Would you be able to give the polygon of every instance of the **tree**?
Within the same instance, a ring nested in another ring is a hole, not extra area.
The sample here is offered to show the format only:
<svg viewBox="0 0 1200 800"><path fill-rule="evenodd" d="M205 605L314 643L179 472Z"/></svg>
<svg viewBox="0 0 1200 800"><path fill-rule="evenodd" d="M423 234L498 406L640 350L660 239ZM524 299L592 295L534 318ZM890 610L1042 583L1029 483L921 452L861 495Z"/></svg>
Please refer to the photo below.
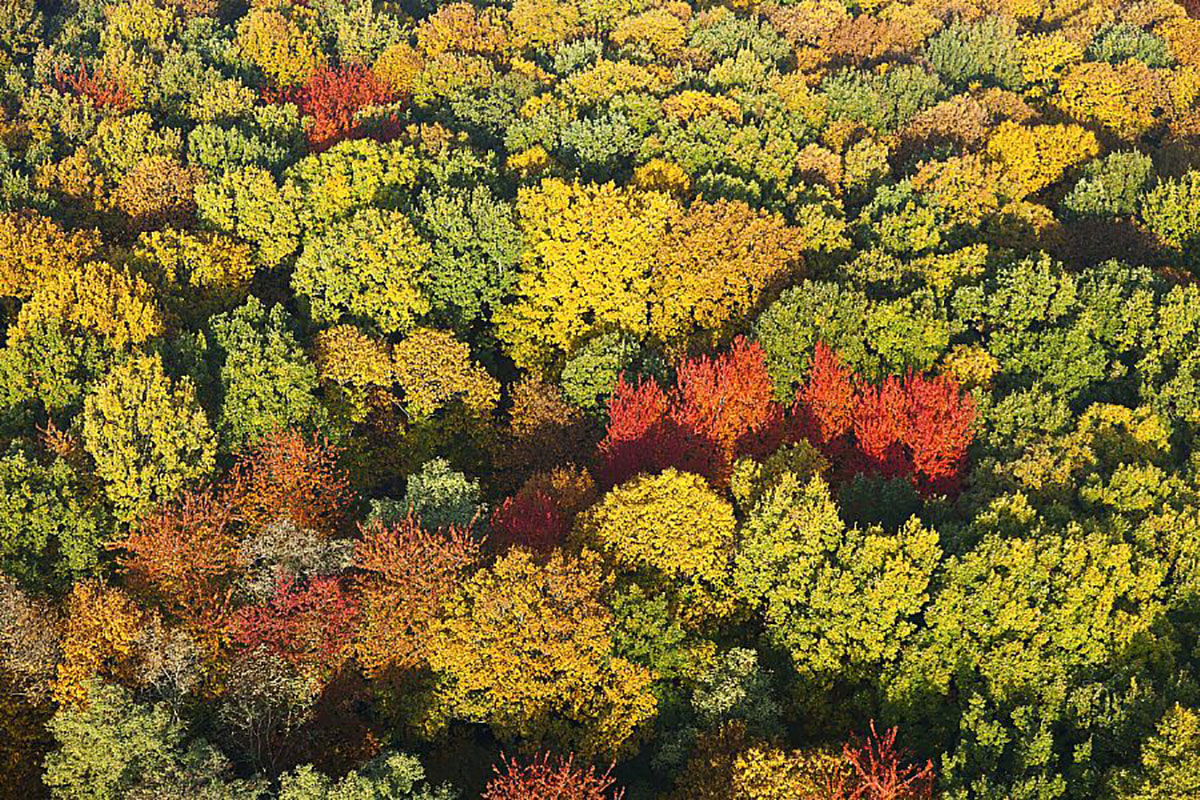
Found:
<svg viewBox="0 0 1200 800"><path fill-rule="evenodd" d="M31 297L21 308L16 324L10 327L10 337L21 337L24 330L36 325L59 323L74 328L99 334L107 339L115 349L122 349L131 344L139 344L162 333L164 322L152 289L140 276L102 261L90 261L64 272L50 274L38 283Z"/></svg>
<svg viewBox="0 0 1200 800"><path fill-rule="evenodd" d="M239 51L279 86L292 86L303 83L325 63L325 57L314 34L314 10L306 6L298 6L279 0L270 0L255 4L242 19L237 28L237 44Z"/></svg>
<svg viewBox="0 0 1200 800"><path fill-rule="evenodd" d="M1109 791L1112 797L1128 798L1132 800L1165 800L1176 797L1184 797L1194 792L1200 780L1200 761L1197 757L1197 745L1200 741L1200 716L1193 710L1176 704L1164 714L1155 731L1143 744L1138 768L1118 771L1110 781Z"/></svg>
<svg viewBox="0 0 1200 800"><path fill-rule="evenodd" d="M1195 258L1196 245L1200 240L1200 225L1197 221L1197 213L1200 208L1200 171L1192 171L1177 179L1168 179L1161 182L1148 193L1142 201L1141 216L1147 226L1174 256L1193 269L1200 267L1200 262Z"/></svg>
<svg viewBox="0 0 1200 800"><path fill-rule="evenodd" d="M458 795L448 785L432 786L427 782L425 771L417 757L403 753L384 753L360 769L353 770L336 781L306 765L281 776L279 796L280 800L452 800Z"/></svg>
<svg viewBox="0 0 1200 800"><path fill-rule="evenodd" d="M654 256L670 222L678 217L681 211L669 195L618 188L611 184L596 186L545 180L537 187L519 191L516 215L526 243L514 302L495 316L500 336L518 366L545 370L557 359L570 354L586 336L603 327L617 327L640 337L649 331L645 303L652 287L650 272Z"/></svg>
<svg viewBox="0 0 1200 800"><path fill-rule="evenodd" d="M1035 193L1057 182L1069 168L1095 157L1099 152L1099 144L1094 134L1077 125L1043 125L1029 128L1007 121L1000 124L987 143L987 152L999 167L1005 188L1015 200Z"/></svg>
<svg viewBox="0 0 1200 800"><path fill-rule="evenodd" d="M625 791L617 788L615 780L610 777L610 771L600 772L593 767L576 766L573 755L558 761L552 760L549 754L545 753L523 766L514 759L503 758L504 771L494 766L495 776L488 784L482 800L540 800L553 797L557 800L622 800Z"/></svg>
<svg viewBox="0 0 1200 800"><path fill-rule="evenodd" d="M57 456L45 464L19 450L15 449L0 459L0 570L16 578L29 588L43 588L95 573L99 566L100 548L110 521L100 501L86 486L66 459Z"/></svg>
<svg viewBox="0 0 1200 800"><path fill-rule="evenodd" d="M139 645L145 629L149 629L156 621L124 592L94 580L76 583L66 601L66 621L62 641L62 658L57 667L57 677L53 686L54 699L61 704L86 704L89 683L96 678L103 677L134 683L144 676L140 673L146 656L146 649Z"/></svg>
<svg viewBox="0 0 1200 800"><path fill-rule="evenodd" d="M488 526L490 544L501 552L513 546L521 546L535 552L544 552L560 546L565 542L569 528L569 521L566 516L558 507L554 499L543 491L522 491L507 499L494 510Z"/></svg>
<svg viewBox="0 0 1200 800"><path fill-rule="evenodd" d="M431 308L424 286L424 271L431 258L430 247L417 234L408 218L400 212L366 208L307 236L292 277L292 288L306 301L313 320L322 323L366 321L385 333L406 333Z"/></svg>
<svg viewBox="0 0 1200 800"><path fill-rule="evenodd" d="M418 327L392 348L393 370L396 382L404 393L404 406L412 419L425 419L454 400L460 400L472 413L485 417L495 409L499 401L499 384L484 368L471 359L470 347L449 332Z"/></svg>
<svg viewBox="0 0 1200 800"><path fill-rule="evenodd" d="M324 150L345 139L360 137L363 133L359 112L368 107L386 104L392 99L392 92L369 68L360 64L344 64L337 67L325 67L314 72L303 86L293 92L291 98L305 116L311 118L307 132L310 145L314 150Z"/></svg>
<svg viewBox="0 0 1200 800"><path fill-rule="evenodd" d="M233 622L238 644L251 649L263 648L306 673L317 676L322 683L338 672L351 654L351 641L358 624L358 610L356 598L343 588L342 582L336 577L313 578L301 585L283 576L278 582L274 595L263 605L240 608Z"/></svg>
<svg viewBox="0 0 1200 800"><path fill-rule="evenodd" d="M364 574L355 584L362 622L355 641L355 655L368 675L378 675L392 669L407 670L424 663L432 643L433 629L445 605L480 557L479 544L466 529L452 526L434 531L422 528L413 516L390 524L375 520L362 529L362 540L355 545L355 566Z"/></svg>
<svg viewBox="0 0 1200 800"><path fill-rule="evenodd" d="M648 692L652 676L648 671L612 654L611 614L600 599L603 585L596 556L570 557L556 551L542 564L518 547L467 580L448 605L444 620L437 625L426 657L442 682L436 696L435 718L486 722L504 742L519 738L533 748L575 749L582 753L614 755L631 744L632 737L654 716L655 700Z"/></svg>
<svg viewBox="0 0 1200 800"><path fill-rule="evenodd" d="M120 522L129 522L162 501L173 498L182 488L208 477L214 468L215 442L206 417L196 401L192 383L186 378L174 382L166 375L159 357L135 355L113 369L85 399L83 418L83 442L96 464L96 474L104 481L106 493Z"/></svg>
<svg viewBox="0 0 1200 800"><path fill-rule="evenodd" d="M232 608L232 587L245 565L232 529L232 511L224 498L208 490L183 493L181 497L168 501L137 521L129 535L117 544L125 553L118 559L131 586L153 599L168 613L177 617L194 632L219 643L226 635Z"/></svg>
<svg viewBox="0 0 1200 800"><path fill-rule="evenodd" d="M280 520L288 520L301 528L314 530L325 536L337 536L345 527L349 507L353 499L346 474L338 465L339 450L317 436L311 439L294 430L283 430L266 435L250 450L241 455L230 476L230 502L236 518L250 527L251 531L259 531Z"/></svg>
<svg viewBox="0 0 1200 800"><path fill-rule="evenodd" d="M285 198L271 173L259 167L249 166L241 169L225 172L217 179L197 186L194 192L200 220L213 228L233 234L251 243L257 263L268 268L276 267L294 253L299 243L300 227L294 210Z"/></svg>
<svg viewBox="0 0 1200 800"><path fill-rule="evenodd" d="M225 800L256 795L263 788L254 782L234 779L228 759L202 740L186 741L184 725L162 704L152 706L135 701L129 692L119 687L94 682L89 686L87 706L61 708L48 725L59 747L46 758L45 782L55 800L101 800L199 797L208 800Z"/></svg>
<svg viewBox="0 0 1200 800"><path fill-rule="evenodd" d="M941 557L937 533L922 526L914 517L893 536L876 529L845 528L825 481L817 476L804 486L794 475L785 474L775 487L766 492L747 520L736 558L734 582L741 599L762 611L770 640L788 651L799 673L823 681L876 679L881 668L896 661L918 629L918 615L929 600L931 579Z"/></svg>
<svg viewBox="0 0 1200 800"><path fill-rule="evenodd" d="M619 569L633 575L651 573L651 588L677 596L677 613L685 619L699 620L721 614L728 590L736 524L731 504L715 493L700 476L669 469L657 475L641 475L611 490L580 522L580 530L605 553L609 554Z"/></svg>
<svg viewBox="0 0 1200 800"><path fill-rule="evenodd" d="M222 452L238 452L272 432L286 428L312 430L320 427L323 420L322 407L316 398L317 370L297 341L295 320L278 303L268 310L256 297L250 297L243 305L228 313L216 315L209 320L213 346L212 354L219 381L219 413L216 426Z"/></svg>

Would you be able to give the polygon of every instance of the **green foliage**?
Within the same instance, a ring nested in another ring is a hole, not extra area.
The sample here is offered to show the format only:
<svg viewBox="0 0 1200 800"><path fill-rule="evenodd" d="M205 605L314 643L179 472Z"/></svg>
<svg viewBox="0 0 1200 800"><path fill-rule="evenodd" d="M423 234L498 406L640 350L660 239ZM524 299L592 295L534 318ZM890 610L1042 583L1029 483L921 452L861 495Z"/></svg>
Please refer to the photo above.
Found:
<svg viewBox="0 0 1200 800"><path fill-rule="evenodd" d="M426 781L425 770L415 756L402 753L392 753L379 756L360 770L352 770L345 776L335 781L306 764L282 776L278 800L453 800L457 795L448 786L432 787Z"/></svg>
<svg viewBox="0 0 1200 800"><path fill-rule="evenodd" d="M258 167L246 167L239 170L223 173L218 180L195 187L195 198L201 220L215 228L233 233L254 244L256 260L265 267L276 267L293 253L298 245L300 227L293 210L284 199L274 178L270 173Z"/></svg>
<svg viewBox="0 0 1200 800"><path fill-rule="evenodd" d="M408 477L404 497L400 500L385 499L372 501L371 519L378 519L388 523L402 522L410 513L420 521L422 527L428 530L444 529L453 526L464 529L473 524L477 530L484 525L483 514L485 507L481 499L481 488L479 482L452 468L449 462L442 458L436 458L425 463L420 470Z"/></svg>
<svg viewBox="0 0 1200 800"><path fill-rule="evenodd" d="M880 75L856 71L844 71L825 79L821 85L828 104L827 112L830 119L857 122L883 133L893 132L911 121L921 110L930 106L945 96L945 88L937 74L927 72L917 65L903 65Z"/></svg>
<svg viewBox="0 0 1200 800"><path fill-rule="evenodd" d="M222 452L236 452L253 445L259 437L284 428L315 429L321 426L323 410L316 397L317 379L316 368L296 340L294 319L280 306L275 304L269 311L256 297L250 297L242 306L230 312L212 317L208 323L211 331L213 367L219 382L218 412L216 427Z"/></svg>
<svg viewBox="0 0 1200 800"><path fill-rule="evenodd" d="M1085 165L1083 175L1063 200L1063 209L1080 216L1129 216L1137 213L1142 194L1149 188L1154 172L1151 158L1137 151L1123 151L1114 153Z"/></svg>
<svg viewBox="0 0 1200 800"><path fill-rule="evenodd" d="M29 587L41 589L49 585L62 585L70 579L84 576L97 571L101 549L109 535L109 519L99 499L90 495L82 480L65 460L56 458L44 465L22 451L14 449L0 459L0 568Z"/></svg>
<svg viewBox="0 0 1200 800"><path fill-rule="evenodd" d="M735 583L739 597L763 610L769 640L788 651L798 672L822 681L875 679L881 669L899 660L905 645L918 631L918 615L930 598L930 583L941 556L937 532L924 528L914 517L894 535L875 529L845 528L825 482L817 477L804 486L794 475L785 475L778 485L765 494L747 520L736 560Z"/></svg>
<svg viewBox="0 0 1200 800"><path fill-rule="evenodd" d="M1166 41L1153 33L1126 23L1119 23L1097 33L1088 49L1088 54L1092 59L1116 64L1131 59L1137 59L1152 68L1162 68L1170 66L1175 62Z"/></svg>
<svg viewBox="0 0 1200 800"><path fill-rule="evenodd" d="M89 688L87 705L81 708L63 707L47 725L58 746L46 759L45 782L55 800L150 800L154 798L220 800L256 796L262 788L250 782L234 779L227 759L200 739L187 743L184 727L164 704L152 706L137 702L127 690L115 686L95 683Z"/></svg>
<svg viewBox="0 0 1200 800"><path fill-rule="evenodd" d="M1192 170L1179 179L1168 179L1161 182L1144 197L1141 210L1141 216L1145 224L1180 261L1194 269L1200 267L1197 255L1200 250L1200 172Z"/></svg>
<svg viewBox="0 0 1200 800"><path fill-rule="evenodd" d="M926 56L937 73L960 90L973 82L989 82L1014 91L1023 87L1024 79L1018 56L1018 27L1012 20L991 16L975 22L956 21L932 38L926 47Z"/></svg>
<svg viewBox="0 0 1200 800"><path fill-rule="evenodd" d="M307 236L296 264L292 279L292 287L307 303L313 320L329 324L345 321L367 323L386 333L405 333L432 307L425 289L424 270L433 257L429 245L418 236L409 218L399 212L367 208Z"/></svg>
<svg viewBox="0 0 1200 800"><path fill-rule="evenodd" d="M787 290L754 321L754 334L765 350L768 368L780 401L790 400L796 387L805 382L813 349L818 340L835 349L848 366L871 379L904 372L906 368L926 369L948 348L952 329L951 323L928 292L917 291L897 300L872 300L862 292L831 282L806 281Z"/></svg>

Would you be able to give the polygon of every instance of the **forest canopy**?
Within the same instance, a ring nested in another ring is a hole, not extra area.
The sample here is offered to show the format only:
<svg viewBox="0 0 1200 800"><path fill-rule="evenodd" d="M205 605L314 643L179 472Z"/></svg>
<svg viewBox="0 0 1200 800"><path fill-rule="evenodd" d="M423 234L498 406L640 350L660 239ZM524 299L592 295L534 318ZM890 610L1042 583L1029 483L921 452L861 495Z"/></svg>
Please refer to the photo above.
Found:
<svg viewBox="0 0 1200 800"><path fill-rule="evenodd" d="M66 800L1189 800L1200 788L1200 1L1175 0L0 0L0 798Z"/></svg>

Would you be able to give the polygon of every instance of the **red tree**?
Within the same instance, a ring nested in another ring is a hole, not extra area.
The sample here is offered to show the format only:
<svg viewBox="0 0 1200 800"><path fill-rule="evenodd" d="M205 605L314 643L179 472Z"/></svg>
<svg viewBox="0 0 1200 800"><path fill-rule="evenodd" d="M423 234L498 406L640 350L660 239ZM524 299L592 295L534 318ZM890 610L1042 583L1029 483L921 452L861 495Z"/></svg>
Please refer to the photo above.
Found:
<svg viewBox="0 0 1200 800"><path fill-rule="evenodd" d="M863 385L859 387L853 408L853 431L864 467L887 477L893 477L913 474L912 462L904 446L908 439L909 399L904 385L895 376L888 376L880 386Z"/></svg>
<svg viewBox="0 0 1200 800"><path fill-rule="evenodd" d="M264 605L240 609L236 619L237 642L250 648L263 646L295 666L314 669L326 677L336 673L349 655L351 640L357 626L357 601L343 587L340 579L333 577L313 579L303 584L297 584L288 579L281 580L273 596Z"/></svg>
<svg viewBox="0 0 1200 800"><path fill-rule="evenodd" d="M836 353L822 342L818 342L814 351L809 380L797 393L795 410L801 426L801 434L820 446L828 446L850 432L853 428L854 390L853 373L842 364Z"/></svg>
<svg viewBox="0 0 1200 800"><path fill-rule="evenodd" d="M679 366L672 416L679 428L687 433L690 446L685 451L685 458L694 463L682 465L694 472L721 479L727 478L727 470L738 456L769 451L778 441L782 411L773 398L773 390L761 345L737 337L728 351L714 358L702 357L685 361Z"/></svg>
<svg viewBox="0 0 1200 800"><path fill-rule="evenodd" d="M316 72L305 85L287 96L311 121L307 136L313 150L324 150L343 140L364 136L364 129L358 113L368 106L386 104L394 99L390 89L367 67L360 64L346 64L336 67L328 67Z"/></svg>
<svg viewBox="0 0 1200 800"><path fill-rule="evenodd" d="M521 491L504 501L502 505L496 509L491 518L489 540L492 545L502 551L514 545L521 545L537 551L547 551L559 545L565 540L568 530L568 520L552 497L542 491Z"/></svg>
<svg viewBox="0 0 1200 800"><path fill-rule="evenodd" d="M847 800L926 800L933 797L934 769L931 761L922 766L908 764L895 744L897 733L895 726L882 736L878 735L873 720L870 724L870 733L865 742L856 747L843 745L843 756L853 769L849 789L840 795Z"/></svg>
<svg viewBox="0 0 1200 800"><path fill-rule="evenodd" d="M232 513L226 500L206 491L186 492L175 502L162 505L137 523L128 537L112 546L127 552L118 559L132 588L150 596L166 610L179 618L193 631L221 638L229 619L231 586L242 567L237 541L231 532Z"/></svg>
<svg viewBox="0 0 1200 800"><path fill-rule="evenodd" d="M605 437L599 445L601 480L608 485L616 485L641 472L654 472L682 461L682 439L669 418L670 398L652 378L632 385L620 375L609 402L609 419Z"/></svg>
<svg viewBox="0 0 1200 800"><path fill-rule="evenodd" d="M968 448L972 440L976 409L975 399L947 375L931 377L910 370L903 381L891 375L878 385L870 385L853 375L830 349L819 343L814 353L813 366L808 382L798 390L793 411L794 430L822 449L844 479L862 471L878 473L886 477L908 477L923 490L943 492L956 491Z"/></svg>
<svg viewBox="0 0 1200 800"><path fill-rule="evenodd" d="M345 529L352 494L347 477L338 465L338 451L326 441L320 439L308 440L299 432L288 430L268 435L252 450L241 457L232 472L230 494L236 519L257 530L282 519L288 519L301 528L314 530L327 536L333 536Z"/></svg>
<svg viewBox="0 0 1200 800"><path fill-rule="evenodd" d="M727 480L729 468L738 456L766 451L779 442L781 431L782 411L772 398L772 389L761 346L738 337L728 351L713 358L701 357L680 362L676 384L668 394L651 379L633 386L620 377L610 400L607 434L600 446L601 478L612 486L640 472L652 472L674 467L703 475L718 484Z"/></svg>
<svg viewBox="0 0 1200 800"><path fill-rule="evenodd" d="M624 795L623 789L616 788L610 769L600 773L593 768L574 765L573 755L564 760L552 761L546 753L522 767L514 760L502 756L503 770L493 767L496 775L488 784L482 800L620 800Z"/></svg>
<svg viewBox="0 0 1200 800"><path fill-rule="evenodd" d="M946 376L928 378L921 374L910 374L905 386L908 402L907 443L912 455L913 466L931 485L939 487L952 487L957 481L969 446L973 438L973 425L977 411L975 400L970 394L962 392L956 381Z"/></svg>
<svg viewBox="0 0 1200 800"><path fill-rule="evenodd" d="M55 82L59 89L90 98L97 108L110 109L119 114L123 113L133 108L134 101L126 86L120 81L103 70L98 68L90 74L86 67L81 66L77 71L73 72L57 69L55 73Z"/></svg>

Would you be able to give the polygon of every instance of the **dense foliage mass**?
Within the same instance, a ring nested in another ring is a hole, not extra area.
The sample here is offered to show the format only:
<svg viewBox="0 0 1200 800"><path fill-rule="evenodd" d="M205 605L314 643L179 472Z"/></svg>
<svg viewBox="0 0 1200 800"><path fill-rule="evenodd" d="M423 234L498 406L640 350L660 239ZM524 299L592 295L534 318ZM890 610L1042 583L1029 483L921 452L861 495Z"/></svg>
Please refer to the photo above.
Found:
<svg viewBox="0 0 1200 800"><path fill-rule="evenodd" d="M119 0L0 1L0 796L22 800L453 800L1193 800L1200 796L1200 2L1192 0Z"/></svg>

